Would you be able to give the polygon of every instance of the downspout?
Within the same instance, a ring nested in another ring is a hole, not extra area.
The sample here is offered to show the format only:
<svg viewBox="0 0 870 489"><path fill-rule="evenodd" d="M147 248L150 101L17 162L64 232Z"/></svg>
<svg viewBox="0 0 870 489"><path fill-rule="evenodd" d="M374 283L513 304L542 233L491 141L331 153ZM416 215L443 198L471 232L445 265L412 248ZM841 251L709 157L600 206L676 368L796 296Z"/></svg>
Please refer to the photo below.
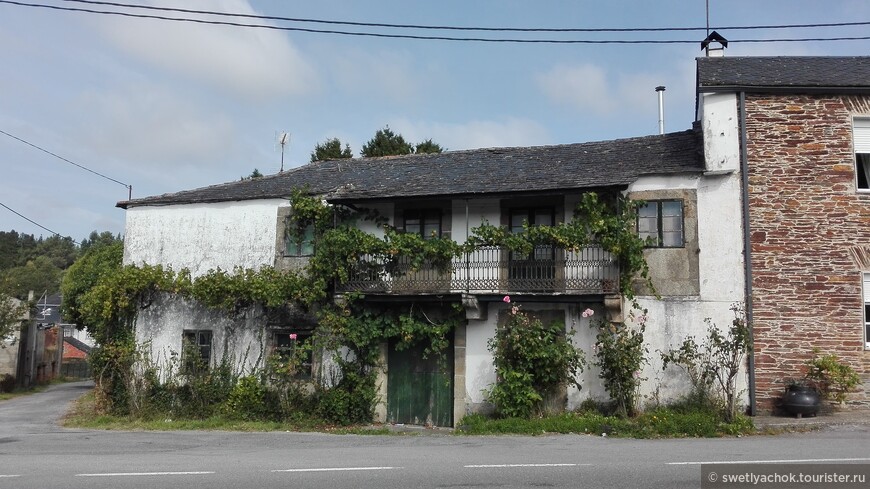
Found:
<svg viewBox="0 0 870 489"><path fill-rule="evenodd" d="M748 177L748 157L746 119L745 92L740 91L738 105L740 132L740 150L742 190L743 238L744 238L745 316L746 323L749 327L748 331L751 344L753 348L748 357L749 414L754 417L757 413L754 350L754 331L753 322L752 293L751 236L750 235Z"/></svg>

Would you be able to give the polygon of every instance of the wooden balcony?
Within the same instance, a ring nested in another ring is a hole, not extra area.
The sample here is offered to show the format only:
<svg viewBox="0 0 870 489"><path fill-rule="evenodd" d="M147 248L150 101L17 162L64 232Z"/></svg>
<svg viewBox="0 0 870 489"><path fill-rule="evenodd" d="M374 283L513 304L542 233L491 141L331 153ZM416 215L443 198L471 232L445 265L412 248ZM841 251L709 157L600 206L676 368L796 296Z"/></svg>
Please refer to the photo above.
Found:
<svg viewBox="0 0 870 489"><path fill-rule="evenodd" d="M531 254L522 256L498 247L483 247L453 260L449 270L440 270L427 263L415 271L411 268L409 260L404 260L400 257L387 261L368 256L362 258L347 282L338 286L337 291L400 295L460 293L485 294L533 293L546 294L602 294L618 292L618 266L611 255L599 247L592 246L576 251L565 250L546 246L538 246Z"/></svg>

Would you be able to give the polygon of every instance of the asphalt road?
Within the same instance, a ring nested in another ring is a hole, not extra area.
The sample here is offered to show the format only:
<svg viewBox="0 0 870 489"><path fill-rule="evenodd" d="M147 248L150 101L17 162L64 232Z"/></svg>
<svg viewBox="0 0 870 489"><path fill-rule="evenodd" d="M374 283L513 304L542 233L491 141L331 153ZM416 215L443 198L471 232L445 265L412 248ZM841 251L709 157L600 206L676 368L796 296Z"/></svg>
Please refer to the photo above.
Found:
<svg viewBox="0 0 870 489"><path fill-rule="evenodd" d="M626 488L637 487L700 488L702 463L781 461L807 461L870 464L870 429L862 426L835 427L811 433L714 439L628 440L586 435L473 437L446 435L406 436L368 436L295 433L163 432L117 432L63 429L55 424L70 401L90 388L87 382L54 386L46 392L0 402L0 488L266 488L274 487L327 488L362 488L565 487Z"/></svg>

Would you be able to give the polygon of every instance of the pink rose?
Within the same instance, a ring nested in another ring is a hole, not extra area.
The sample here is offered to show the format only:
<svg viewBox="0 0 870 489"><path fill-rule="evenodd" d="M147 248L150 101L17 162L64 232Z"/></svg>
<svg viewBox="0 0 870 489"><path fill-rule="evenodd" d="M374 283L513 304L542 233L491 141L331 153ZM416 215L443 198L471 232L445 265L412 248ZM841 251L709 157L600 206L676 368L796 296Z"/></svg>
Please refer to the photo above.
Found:
<svg viewBox="0 0 870 489"><path fill-rule="evenodd" d="M297 334L293 333L289 335L289 339L295 341L297 338Z"/></svg>
<svg viewBox="0 0 870 489"><path fill-rule="evenodd" d="M591 317L594 315L594 311L592 309L588 308L582 312L582 317L585 318Z"/></svg>
<svg viewBox="0 0 870 489"><path fill-rule="evenodd" d="M512 302L511 301L511 299L509 295L505 295L503 299L503 302L508 303Z"/></svg>

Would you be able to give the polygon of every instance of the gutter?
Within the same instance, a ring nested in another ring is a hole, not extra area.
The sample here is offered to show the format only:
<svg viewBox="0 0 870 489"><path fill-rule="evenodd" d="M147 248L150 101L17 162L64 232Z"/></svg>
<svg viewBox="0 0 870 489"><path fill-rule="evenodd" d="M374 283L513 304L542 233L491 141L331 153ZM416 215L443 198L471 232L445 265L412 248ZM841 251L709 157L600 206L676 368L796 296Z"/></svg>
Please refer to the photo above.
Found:
<svg viewBox="0 0 870 489"><path fill-rule="evenodd" d="M749 335L752 348L748 357L749 393L749 413L752 417L757 415L756 397L754 335L752 299L753 295L752 284L751 241L749 216L748 167L748 158L745 99L746 91L739 92L738 109L740 132L740 156L742 185L742 203L744 250L744 273L745 279L744 302L746 323L749 327Z"/></svg>

